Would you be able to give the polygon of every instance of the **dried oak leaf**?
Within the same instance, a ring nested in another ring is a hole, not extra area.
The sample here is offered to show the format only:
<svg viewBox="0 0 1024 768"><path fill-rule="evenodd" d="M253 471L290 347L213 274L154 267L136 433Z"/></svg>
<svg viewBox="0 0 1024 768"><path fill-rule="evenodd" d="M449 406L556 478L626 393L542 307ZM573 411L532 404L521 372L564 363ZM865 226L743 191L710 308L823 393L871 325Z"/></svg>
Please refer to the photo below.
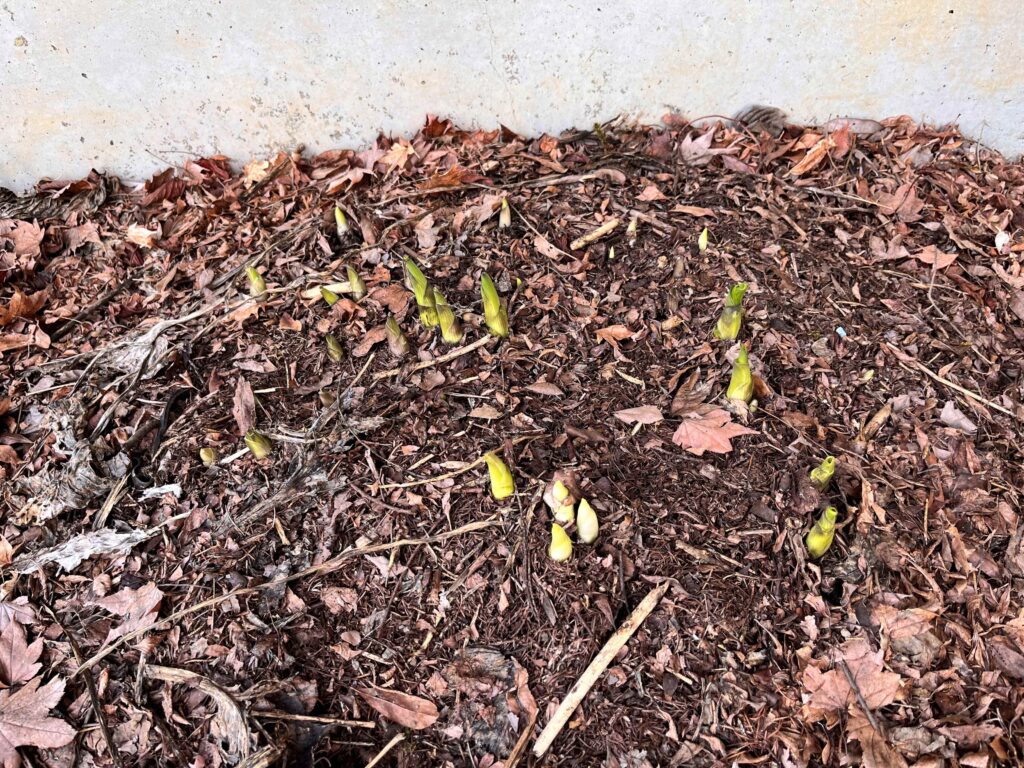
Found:
<svg viewBox="0 0 1024 768"><path fill-rule="evenodd" d="M438 719L439 713L435 704L427 699L397 691L378 688L374 689L362 688L355 691L370 706L384 717L405 727L418 730L428 728Z"/></svg>
<svg viewBox="0 0 1024 768"><path fill-rule="evenodd" d="M40 688L40 678L35 678L12 694L9 690L0 691L0 764L5 768L17 768L22 764L16 748L20 746L29 746L47 749L59 748L71 742L76 734L75 729L61 719L45 716L58 703L64 692L65 681L57 678Z"/></svg>
<svg viewBox="0 0 1024 768"><path fill-rule="evenodd" d="M617 342L631 337L633 332L629 330L626 326L620 324L617 324L598 329L596 333L597 338L608 343L614 347L617 347Z"/></svg>
<svg viewBox="0 0 1024 768"><path fill-rule="evenodd" d="M928 245L919 252L912 256L927 265L933 266L935 270L941 270L953 264L957 259L958 253L949 253L941 251L934 245Z"/></svg>
<svg viewBox="0 0 1024 768"><path fill-rule="evenodd" d="M47 298L47 289L41 290L28 295L16 288L13 296L6 305L0 306L0 327L7 326L19 318L28 319L34 317L45 303Z"/></svg>
<svg viewBox="0 0 1024 768"><path fill-rule="evenodd" d="M8 687L29 681L38 673L42 665L38 661L43 649L43 641L41 637L30 645L27 644L27 635L23 626L17 622L10 622L0 634L0 681Z"/></svg>
<svg viewBox="0 0 1024 768"><path fill-rule="evenodd" d="M833 722L840 713L856 702L856 695L845 673L839 666L840 662L845 662L867 706L874 710L886 706L895 700L900 688L901 678L899 674L883 671L883 650L873 651L865 638L854 638L841 645L836 655L834 669L824 672L814 665L807 666L803 675L803 685L807 692L803 712L805 718L811 722L824 718Z"/></svg>
<svg viewBox="0 0 1024 768"><path fill-rule="evenodd" d="M730 439L744 435L757 434L754 430L733 422L729 413L722 408L714 408L706 412L693 412L687 415L677 429L672 438L675 444L698 456L703 455L705 451L722 454L730 452L733 448Z"/></svg>
<svg viewBox="0 0 1024 768"><path fill-rule="evenodd" d="M664 417L659 407L648 405L619 410L615 412L614 416L628 424L638 423L643 424L653 424L662 421Z"/></svg>

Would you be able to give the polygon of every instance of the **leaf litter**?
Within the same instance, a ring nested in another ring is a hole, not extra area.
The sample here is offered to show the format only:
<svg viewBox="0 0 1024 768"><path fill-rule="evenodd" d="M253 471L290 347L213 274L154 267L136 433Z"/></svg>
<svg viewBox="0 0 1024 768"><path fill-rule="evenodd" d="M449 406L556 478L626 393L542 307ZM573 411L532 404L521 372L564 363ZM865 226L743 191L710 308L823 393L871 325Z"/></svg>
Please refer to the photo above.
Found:
<svg viewBox="0 0 1024 768"><path fill-rule="evenodd" d="M762 107L749 127L669 116L659 128L621 123L527 139L508 130L466 131L433 116L416 136L308 156L299 151L251 160L240 173L223 156L191 159L135 188L95 173L73 184L45 182L32 197L0 196L0 566L0 762L65 766L81 754L97 764L232 765L268 756L365 766L391 744L379 765L511 766L652 582L669 592L578 706L545 759L545 765L997 765L1023 761L1024 657L1021 421L1024 264L1024 168L947 129L923 127L904 117L797 127ZM559 565L546 558L550 513L539 499L556 475L596 507L602 535ZM712 334L730 285L748 282L740 340L750 348L756 406L741 410L724 399L733 360ZM416 303L404 284L404 258L414 259L460 320L465 339L452 347L418 324ZM802 537L826 503L840 510L835 542L822 558L809 562ZM487 338L478 289L486 271L509 314L510 338ZM501 451L518 491L500 504L489 497L481 454ZM838 459L832 486L818 491L806 475L829 454ZM409 354L397 357L383 341L391 318L409 340ZM242 442L251 428L266 436L272 450L259 459ZM266 280L264 293L249 296L247 266ZM340 341L340 362L325 354L326 333ZM366 297L352 296L349 268L366 284Z"/></svg>

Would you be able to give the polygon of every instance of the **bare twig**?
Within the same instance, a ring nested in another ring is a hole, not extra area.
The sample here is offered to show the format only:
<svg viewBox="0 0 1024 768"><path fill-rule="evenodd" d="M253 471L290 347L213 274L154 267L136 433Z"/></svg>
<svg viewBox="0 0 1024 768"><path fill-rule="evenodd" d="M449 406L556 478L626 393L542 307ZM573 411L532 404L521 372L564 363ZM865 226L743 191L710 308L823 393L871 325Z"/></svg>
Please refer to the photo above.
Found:
<svg viewBox="0 0 1024 768"><path fill-rule="evenodd" d="M862 693L856 680L845 659L839 659L837 664L843 672L856 697L858 703L864 712L870 724L875 731L884 736L884 731L881 730L875 718Z"/></svg>
<svg viewBox="0 0 1024 768"><path fill-rule="evenodd" d="M484 336L471 343L429 361L421 362L407 369L401 366L376 373L372 378L372 383L397 375L405 371L411 373L448 362L471 352L483 346L492 340L492 336Z"/></svg>
<svg viewBox="0 0 1024 768"><path fill-rule="evenodd" d="M533 748L534 755L540 758L544 755L563 728L572 714L615 657L650 614L667 591L670 582L666 580L660 585L650 591L626 620L609 639L564 698L543 730Z"/></svg>
<svg viewBox="0 0 1024 768"><path fill-rule="evenodd" d="M251 713L251 716L258 718L322 724L353 728L375 729L376 723L372 721L343 719L321 716L301 715L276 711L259 711Z"/></svg>
<svg viewBox="0 0 1024 768"><path fill-rule="evenodd" d="M372 768L378 764L394 747L405 739L405 735L402 733L398 733L388 742L366 766L365 768Z"/></svg>
<svg viewBox="0 0 1024 768"><path fill-rule="evenodd" d="M434 483L449 479L465 473L484 462L483 455L462 468L432 477L404 483L386 484L377 486L378 489L383 490L414 487L416 486ZM513 439L510 444L515 445L538 437L541 435L523 435Z"/></svg>

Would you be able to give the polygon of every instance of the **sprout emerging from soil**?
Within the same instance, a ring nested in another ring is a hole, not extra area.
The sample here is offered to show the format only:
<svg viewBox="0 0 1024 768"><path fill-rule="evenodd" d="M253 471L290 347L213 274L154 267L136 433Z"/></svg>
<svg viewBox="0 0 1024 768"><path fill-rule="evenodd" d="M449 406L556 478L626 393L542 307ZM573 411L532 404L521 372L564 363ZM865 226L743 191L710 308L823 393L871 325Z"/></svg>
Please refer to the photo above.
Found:
<svg viewBox="0 0 1024 768"><path fill-rule="evenodd" d="M501 207L499 217L499 229L508 229L511 225L511 210L507 198L503 197L501 203Z"/></svg>
<svg viewBox="0 0 1024 768"><path fill-rule="evenodd" d="M443 295L435 289L433 293L436 313L443 340L449 344L457 344L461 342L464 336L461 323Z"/></svg>
<svg viewBox="0 0 1024 768"><path fill-rule="evenodd" d="M724 308L715 328L714 334L716 338L724 340L735 340L738 336L741 328L743 313L742 305L743 299L748 287L747 283L741 282L733 285L726 297Z"/></svg>
<svg viewBox="0 0 1024 768"><path fill-rule="evenodd" d="M337 294L328 288L321 286L320 291L321 295L324 300L329 306L333 306L340 298Z"/></svg>
<svg viewBox="0 0 1024 768"><path fill-rule="evenodd" d="M707 251L709 238L709 231L707 227L704 227L698 239L698 247L701 254L705 253Z"/></svg>
<svg viewBox="0 0 1024 768"><path fill-rule="evenodd" d="M551 532L551 541L549 545L548 554L551 559L556 562L564 562L571 558L572 554L572 542L562 526L557 523L552 523Z"/></svg>
<svg viewBox="0 0 1024 768"><path fill-rule="evenodd" d="M753 394L753 381L749 364L748 353L746 346L741 346L734 365L726 395L729 400L735 400L749 403Z"/></svg>
<svg viewBox="0 0 1024 768"><path fill-rule="evenodd" d="M200 449L199 455L205 467L210 467L214 465L218 458L217 451L211 447L207 446Z"/></svg>
<svg viewBox="0 0 1024 768"><path fill-rule="evenodd" d="M350 285L350 292L354 300L358 301L366 295L366 287L364 282L352 266L346 266L347 277Z"/></svg>
<svg viewBox="0 0 1024 768"><path fill-rule="evenodd" d="M254 429L250 429L244 437L244 441L248 449L257 460L261 460L269 455L272 449L272 443L268 438Z"/></svg>
<svg viewBox="0 0 1024 768"><path fill-rule="evenodd" d="M389 316L385 324L388 345L391 352L395 357L402 357L408 354L410 350L410 346L408 341L401 329L397 321L393 316Z"/></svg>
<svg viewBox="0 0 1024 768"><path fill-rule="evenodd" d="M264 279L254 266L248 266L245 270L248 280L248 286L250 295L257 298L263 296L266 291L266 285Z"/></svg>
<svg viewBox="0 0 1024 768"><path fill-rule="evenodd" d="M486 272L481 275L481 293L486 324L489 331L494 335L503 339L509 335L509 321L507 311L502 302L493 281Z"/></svg>
<svg viewBox="0 0 1024 768"><path fill-rule="evenodd" d="M512 495L515 491L515 486L512 474L508 467L494 452L485 454L483 458L488 467L492 498L500 501Z"/></svg>
<svg viewBox="0 0 1024 768"><path fill-rule="evenodd" d="M818 491L823 492L830 483L834 474L836 463L836 459L832 456L827 456L818 467L811 470L810 477L812 483Z"/></svg>
<svg viewBox="0 0 1024 768"><path fill-rule="evenodd" d="M350 228L345 214L340 207L336 205L334 209L334 218L335 216L336 229L339 239L344 238Z"/></svg>
<svg viewBox="0 0 1024 768"><path fill-rule="evenodd" d="M412 259L407 256L404 261L406 276L406 286L413 291L417 305L421 324L426 328L432 328L438 325L439 321L435 303L434 293L425 276Z"/></svg>
<svg viewBox="0 0 1024 768"><path fill-rule="evenodd" d="M835 531L835 525L838 513L835 507L828 507L817 520L805 537L805 543L809 553L814 560L823 556L833 543Z"/></svg>
<svg viewBox="0 0 1024 768"><path fill-rule="evenodd" d="M577 527L580 540L587 544L591 544L597 539L599 532L599 523L595 511L586 499L583 499L579 502L577 516Z"/></svg>
<svg viewBox="0 0 1024 768"><path fill-rule="evenodd" d="M335 362L341 362L344 354L343 349L338 339L332 334L326 334L325 339L328 356Z"/></svg>

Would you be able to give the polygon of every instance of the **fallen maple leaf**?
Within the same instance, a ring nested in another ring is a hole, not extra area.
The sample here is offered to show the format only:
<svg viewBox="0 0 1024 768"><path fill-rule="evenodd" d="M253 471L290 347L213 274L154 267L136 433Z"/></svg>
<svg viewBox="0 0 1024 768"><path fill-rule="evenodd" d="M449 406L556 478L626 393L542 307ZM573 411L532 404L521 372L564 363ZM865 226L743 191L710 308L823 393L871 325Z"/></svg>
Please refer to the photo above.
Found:
<svg viewBox="0 0 1024 768"><path fill-rule="evenodd" d="M636 200L646 202L663 200L667 199L666 195L654 184L648 184L637 197Z"/></svg>
<svg viewBox="0 0 1024 768"><path fill-rule="evenodd" d="M28 746L50 749L64 746L74 739L76 730L62 720L46 716L49 710L56 706L64 693L65 681L57 677L40 689L39 684L41 678L35 678L13 693L9 691L0 691L0 763L5 768L17 768L22 764L16 748L20 746Z"/></svg>
<svg viewBox="0 0 1024 768"><path fill-rule="evenodd" d="M716 408L704 413L690 413L680 424L673 436L673 442L699 457L706 451L722 454L732 451L731 438L758 433L742 425L732 422L730 414L722 408Z"/></svg>
<svg viewBox="0 0 1024 768"><path fill-rule="evenodd" d="M859 708L854 709L847 724L847 734L850 739L860 742L862 754L861 761L862 768L907 768L907 764L903 757L891 746L887 742L882 734L878 732Z"/></svg>
<svg viewBox="0 0 1024 768"><path fill-rule="evenodd" d="M141 225L136 224L132 224L127 228L126 237L128 241L140 246L149 248L154 246L156 239L162 234L159 223L154 230L150 230Z"/></svg>
<svg viewBox="0 0 1024 768"><path fill-rule="evenodd" d="M652 424L657 423L663 420L663 415L660 409L655 406L646 405L637 407L619 410L614 413L614 416L628 424L636 423L645 424Z"/></svg>
<svg viewBox="0 0 1024 768"><path fill-rule="evenodd" d="M0 306L0 327L6 326L18 318L28 319L34 316L46 302L48 291L44 289L28 295L16 288L13 296L5 306Z"/></svg>
<svg viewBox="0 0 1024 768"><path fill-rule="evenodd" d="M110 629L104 642L108 643L124 635L150 626L156 621L159 605L164 594L152 581L137 589L126 588L106 597L95 600L94 604L110 612L124 617L124 621L119 625Z"/></svg>
<svg viewBox="0 0 1024 768"><path fill-rule="evenodd" d="M884 192L876 193L875 199L879 206L879 211L884 215L888 216L897 215L903 222L912 222L920 219L924 203L918 197L913 183L904 183L893 193Z"/></svg>
<svg viewBox="0 0 1024 768"><path fill-rule="evenodd" d="M10 622L0 634L0 681L9 687L31 680L39 671L42 665L38 661L43 649L43 641L41 637L30 645L27 644L27 634L23 626L17 622Z"/></svg>
<svg viewBox="0 0 1024 768"><path fill-rule="evenodd" d="M845 663L867 706L873 709L883 707L893 702L900 690L901 675L883 670L883 650L873 651L866 639L858 637L845 642L838 650L835 661L835 668L824 672L812 664L805 669L802 682L809 695L805 696L804 715L809 721L824 718L833 723L839 714L857 701L856 695L845 673L840 667L840 663Z"/></svg>
<svg viewBox="0 0 1024 768"><path fill-rule="evenodd" d="M439 713L435 704L426 699L397 691L377 688L378 689L356 689L356 693L385 718L408 728L419 730L427 728L438 720Z"/></svg>
<svg viewBox="0 0 1024 768"><path fill-rule="evenodd" d="M15 255L32 258L41 254L40 246L45 235L45 229L33 222L9 219L0 221L0 239L8 239L12 242Z"/></svg>
<svg viewBox="0 0 1024 768"><path fill-rule="evenodd" d="M735 153L737 149L729 147L713 149L711 147L716 128L712 127L695 140L688 133L679 144L679 153L684 163L693 166L702 166L707 164L714 156Z"/></svg>

